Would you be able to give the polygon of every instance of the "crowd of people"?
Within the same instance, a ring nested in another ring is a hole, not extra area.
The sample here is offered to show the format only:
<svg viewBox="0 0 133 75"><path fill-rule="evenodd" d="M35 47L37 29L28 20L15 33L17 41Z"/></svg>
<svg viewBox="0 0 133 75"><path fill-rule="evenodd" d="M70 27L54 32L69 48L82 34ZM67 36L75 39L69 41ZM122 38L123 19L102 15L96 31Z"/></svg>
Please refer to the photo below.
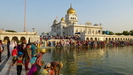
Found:
<svg viewBox="0 0 133 75"><path fill-rule="evenodd" d="M39 51L38 47L39 47L45 43L46 43L46 46L51 46L49 47L54 46L54 47L61 46L82 46L95 47L112 46L118 46L129 45L133 45L133 41L128 41L130 40L126 41L94 41L84 40L84 41L72 39L60 39L60 41L49 41L41 42L43 41L39 42L38 41L31 43L26 43L26 41L19 42L13 41L8 41L7 44L7 55L9 58L11 54L12 58L12 65L13 67L15 63L16 65L17 75L21 75L22 70L23 66L22 68L23 64L25 69L26 75L58 75L60 74L60 70L63 66L62 62L54 61L51 62L46 64L42 59L43 57L43 53L44 55L46 51L47 50L43 49ZM4 49L4 45L0 39L0 63L1 61L1 54ZM28 66L31 65L31 67ZM58 66L58 71L57 69Z"/></svg>
<svg viewBox="0 0 133 75"><path fill-rule="evenodd" d="M80 36L78 35L74 35L76 36L43 36L42 35L41 40L45 40L56 39L70 39L79 40L80 38Z"/></svg>
<svg viewBox="0 0 133 75"><path fill-rule="evenodd" d="M130 40L126 41L94 41L90 40L92 41L87 40L81 41L81 40L67 39L60 39L60 41L47 41L43 42L46 43L46 46L53 47L55 47L62 46L60 47L65 46L76 46L74 47L78 46L82 46L93 47L98 47L111 46L118 46L131 45L133 44L133 41L128 41Z"/></svg>
<svg viewBox="0 0 133 75"><path fill-rule="evenodd" d="M54 61L51 62L46 64L42 59L43 57L43 53L44 55L46 51L45 49L41 49L39 52L38 45L39 43L40 45L40 42L26 43L26 41L20 42L12 41L8 41L7 44L7 54L9 58L11 55L12 59L12 63L11 67L12 66L16 65L16 69L17 73L15 74L20 75L21 75L22 69L24 64L24 67L26 75L58 75L60 74L60 70L63 66L62 62ZM0 56L1 58L1 53L3 49L2 46L3 48L2 43L2 41L0 41ZM58 70L55 68L58 67Z"/></svg>

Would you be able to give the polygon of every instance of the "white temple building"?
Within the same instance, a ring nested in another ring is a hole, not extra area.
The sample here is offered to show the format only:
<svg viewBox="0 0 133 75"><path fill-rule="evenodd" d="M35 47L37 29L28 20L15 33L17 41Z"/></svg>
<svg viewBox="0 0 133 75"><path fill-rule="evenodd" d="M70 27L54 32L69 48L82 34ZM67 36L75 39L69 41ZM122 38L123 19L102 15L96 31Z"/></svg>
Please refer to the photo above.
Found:
<svg viewBox="0 0 133 75"><path fill-rule="evenodd" d="M65 19L62 17L59 23L56 19L55 19L52 26L51 25L51 30L52 32L57 34L57 36L66 36L64 35L71 36L77 34L75 33L84 34L88 34L93 35L91 34L96 35L101 35L102 33L102 29L101 24L97 25L99 24L94 24L93 26L91 22L86 22L85 25L78 24L78 17L75 10L72 8L72 6L67 10L67 14L65 15Z"/></svg>
<svg viewBox="0 0 133 75"><path fill-rule="evenodd" d="M109 40L132 40L133 38L132 36L116 35L110 35L102 34L102 30L101 23L99 24L94 24L93 26L91 22L86 22L85 25L78 24L78 17L76 12L72 7L71 5L70 7L67 11L64 19L63 16L59 22L55 19L51 27L51 32L49 33L53 36L71 36L79 34L81 38L81 40L87 40L85 39L92 40L102 40L100 41Z"/></svg>

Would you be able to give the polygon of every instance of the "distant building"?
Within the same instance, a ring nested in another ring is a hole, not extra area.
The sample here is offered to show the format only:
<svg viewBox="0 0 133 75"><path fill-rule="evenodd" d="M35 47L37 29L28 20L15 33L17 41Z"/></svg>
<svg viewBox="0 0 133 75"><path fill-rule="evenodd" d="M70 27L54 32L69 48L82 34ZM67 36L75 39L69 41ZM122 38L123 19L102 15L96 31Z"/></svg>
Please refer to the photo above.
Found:
<svg viewBox="0 0 133 75"><path fill-rule="evenodd" d="M0 29L0 40L4 41L5 42L14 40L15 41L22 41L26 40L27 44L29 42L34 42L38 40L39 41L40 41L40 37L37 33L36 31L32 32L27 32L29 31L23 32L7 32L2 29Z"/></svg>
<svg viewBox="0 0 133 75"><path fill-rule="evenodd" d="M68 35L69 36L77 34L77 33L82 34L88 34L93 35L91 34L96 35L101 35L102 33L102 28L100 24L94 24L93 26L91 22L86 22L85 25L78 24L78 17L75 10L70 6L70 7L67 11L67 15L66 13L65 18L64 20L63 16L59 22L55 19L52 26L51 27L51 32L53 32L57 34L57 36L63 36Z"/></svg>
<svg viewBox="0 0 133 75"><path fill-rule="evenodd" d="M41 36L50 36L50 32L42 32Z"/></svg>
<svg viewBox="0 0 133 75"><path fill-rule="evenodd" d="M73 6L70 6L70 7L67 11L64 19L63 16L59 22L55 19L53 22L52 26L51 27L51 31L50 33L49 31L50 35L55 36L68 36L79 35L81 40L97 40L104 41L108 41L113 40L111 41L116 40L133 40L133 37L129 35L130 36L118 35L110 35L102 34L102 28L101 24L102 26L101 22L100 24L94 24L94 25L90 22L86 22L85 25L78 24L78 17L75 10L71 7Z"/></svg>

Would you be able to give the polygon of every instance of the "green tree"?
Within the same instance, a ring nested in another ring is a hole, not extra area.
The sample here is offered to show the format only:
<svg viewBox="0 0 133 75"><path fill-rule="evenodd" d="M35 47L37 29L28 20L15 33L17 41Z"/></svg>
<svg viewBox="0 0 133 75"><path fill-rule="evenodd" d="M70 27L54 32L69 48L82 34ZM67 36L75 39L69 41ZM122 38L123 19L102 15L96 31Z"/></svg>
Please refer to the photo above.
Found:
<svg viewBox="0 0 133 75"><path fill-rule="evenodd" d="M123 31L122 34L125 35L129 35L129 32L127 31Z"/></svg>
<svg viewBox="0 0 133 75"><path fill-rule="evenodd" d="M102 31L102 34L105 34L105 31Z"/></svg>
<svg viewBox="0 0 133 75"><path fill-rule="evenodd" d="M113 35L115 34L111 31L109 31L109 35Z"/></svg>
<svg viewBox="0 0 133 75"><path fill-rule="evenodd" d="M115 33L115 35L122 35L122 33Z"/></svg>
<svg viewBox="0 0 133 75"><path fill-rule="evenodd" d="M11 30L4 30L7 32L15 32L17 31Z"/></svg>
<svg viewBox="0 0 133 75"><path fill-rule="evenodd" d="M133 30L130 30L129 35L132 35L133 37Z"/></svg>

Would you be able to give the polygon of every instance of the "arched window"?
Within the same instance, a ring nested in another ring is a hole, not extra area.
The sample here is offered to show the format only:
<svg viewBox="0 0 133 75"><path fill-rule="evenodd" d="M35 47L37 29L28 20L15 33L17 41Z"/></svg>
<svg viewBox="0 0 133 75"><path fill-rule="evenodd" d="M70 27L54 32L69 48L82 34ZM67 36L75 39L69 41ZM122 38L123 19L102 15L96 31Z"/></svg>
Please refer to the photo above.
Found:
<svg viewBox="0 0 133 75"><path fill-rule="evenodd" d="M99 29L98 31L99 35L101 31Z"/></svg>

